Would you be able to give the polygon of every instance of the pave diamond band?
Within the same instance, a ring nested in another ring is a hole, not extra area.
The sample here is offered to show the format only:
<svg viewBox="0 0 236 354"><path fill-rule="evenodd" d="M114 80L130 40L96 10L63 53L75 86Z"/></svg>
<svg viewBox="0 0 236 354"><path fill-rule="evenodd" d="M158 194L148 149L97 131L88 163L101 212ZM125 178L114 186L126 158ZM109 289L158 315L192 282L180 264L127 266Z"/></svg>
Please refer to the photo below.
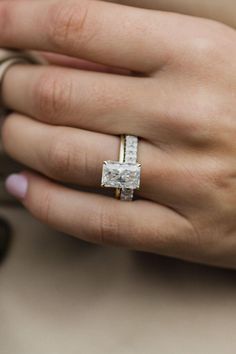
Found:
<svg viewBox="0 0 236 354"><path fill-rule="evenodd" d="M132 201L133 199L135 189L139 189L140 185L141 165L137 163L138 149L138 137L130 135L122 135L121 138L120 151L119 162L115 161L105 161L103 165L103 169L102 180L101 184L103 187L116 188L116 197L124 201Z"/></svg>
<svg viewBox="0 0 236 354"><path fill-rule="evenodd" d="M132 201L133 199L134 193L134 189L138 189L140 186L140 173L141 167L138 163L137 165L138 149L138 137L130 135L126 135L122 137L124 140L124 151L123 162L129 164L133 164L135 171L134 176L133 176L136 182L136 186L134 182L133 187L129 188L125 187L120 190L120 199L124 201Z"/></svg>

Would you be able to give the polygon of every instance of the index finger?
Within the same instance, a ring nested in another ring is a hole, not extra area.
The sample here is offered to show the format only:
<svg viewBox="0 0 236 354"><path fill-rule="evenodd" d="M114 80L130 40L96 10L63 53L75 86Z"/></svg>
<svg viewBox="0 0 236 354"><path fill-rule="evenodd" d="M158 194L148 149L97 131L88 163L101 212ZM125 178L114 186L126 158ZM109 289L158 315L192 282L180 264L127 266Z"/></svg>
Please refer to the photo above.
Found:
<svg viewBox="0 0 236 354"><path fill-rule="evenodd" d="M152 70L166 61L168 57L169 46L168 29L169 23L168 19L170 15L160 12L141 9L94 0L78 0L66 1L56 0L42 1L20 0L16 1L2 0L0 4L0 47L26 48L60 53L104 64L136 71L147 72Z"/></svg>

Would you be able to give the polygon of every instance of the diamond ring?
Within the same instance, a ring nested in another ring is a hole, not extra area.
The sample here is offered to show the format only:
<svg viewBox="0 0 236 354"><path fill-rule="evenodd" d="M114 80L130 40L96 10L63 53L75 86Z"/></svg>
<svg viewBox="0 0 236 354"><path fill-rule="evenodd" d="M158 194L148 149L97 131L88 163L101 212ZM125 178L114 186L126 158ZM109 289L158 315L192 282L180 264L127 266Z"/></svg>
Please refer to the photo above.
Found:
<svg viewBox="0 0 236 354"><path fill-rule="evenodd" d="M141 169L141 165L137 162L138 152L138 137L131 135L122 135L121 137L120 152L119 161L104 161L103 166L102 178L101 187L114 188L116 189L116 197L121 200L126 201L133 201L134 191L135 190L139 189L140 185Z"/></svg>

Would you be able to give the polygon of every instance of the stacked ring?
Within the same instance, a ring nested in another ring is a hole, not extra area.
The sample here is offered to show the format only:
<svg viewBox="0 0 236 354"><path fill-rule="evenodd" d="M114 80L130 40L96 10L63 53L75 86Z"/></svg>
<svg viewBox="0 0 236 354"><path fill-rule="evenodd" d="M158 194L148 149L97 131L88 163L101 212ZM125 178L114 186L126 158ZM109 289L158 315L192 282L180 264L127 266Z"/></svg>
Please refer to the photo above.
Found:
<svg viewBox="0 0 236 354"><path fill-rule="evenodd" d="M140 188L141 169L141 165L137 162L138 152L138 137L131 135L122 135L121 137L119 161L104 161L103 166L101 186L109 188L116 188L116 197L123 201L132 201L134 196L134 191Z"/></svg>

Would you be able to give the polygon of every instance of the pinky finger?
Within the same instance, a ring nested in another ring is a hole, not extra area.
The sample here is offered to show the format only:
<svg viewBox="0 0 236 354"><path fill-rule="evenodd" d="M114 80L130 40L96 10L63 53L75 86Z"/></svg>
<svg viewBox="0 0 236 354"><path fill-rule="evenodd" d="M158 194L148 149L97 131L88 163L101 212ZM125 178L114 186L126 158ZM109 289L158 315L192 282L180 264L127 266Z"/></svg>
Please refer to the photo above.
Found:
<svg viewBox="0 0 236 354"><path fill-rule="evenodd" d="M45 223L58 230L77 237L86 241L101 244L122 246L133 249L160 253L163 254L172 255L176 246L176 242L181 243L181 238L190 233L190 226L186 219L176 213L168 208L151 202L140 200L132 202L124 202L101 195L72 190L35 174L27 172L22 174L10 176L6 183L7 188L9 192L20 199L24 205L36 218Z"/></svg>

